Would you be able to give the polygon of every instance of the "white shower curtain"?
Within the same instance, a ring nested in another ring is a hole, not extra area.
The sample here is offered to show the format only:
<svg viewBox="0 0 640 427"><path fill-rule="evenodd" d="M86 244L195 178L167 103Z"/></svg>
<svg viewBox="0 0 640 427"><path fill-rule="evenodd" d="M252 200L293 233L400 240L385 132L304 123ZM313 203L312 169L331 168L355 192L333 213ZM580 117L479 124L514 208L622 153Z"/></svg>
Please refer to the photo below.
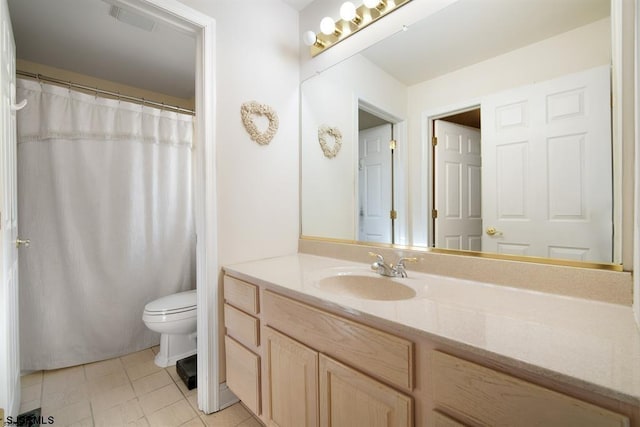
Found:
<svg viewBox="0 0 640 427"><path fill-rule="evenodd" d="M27 80L18 80L17 99L27 99L28 104L18 115L18 157L19 229L21 237L31 239L31 246L20 252L20 305L22 370L52 369L106 359L146 348L159 343L159 335L148 330L141 319L145 304L161 296L195 288L195 239L192 192L192 117L119 101L100 98L63 88Z"/></svg>

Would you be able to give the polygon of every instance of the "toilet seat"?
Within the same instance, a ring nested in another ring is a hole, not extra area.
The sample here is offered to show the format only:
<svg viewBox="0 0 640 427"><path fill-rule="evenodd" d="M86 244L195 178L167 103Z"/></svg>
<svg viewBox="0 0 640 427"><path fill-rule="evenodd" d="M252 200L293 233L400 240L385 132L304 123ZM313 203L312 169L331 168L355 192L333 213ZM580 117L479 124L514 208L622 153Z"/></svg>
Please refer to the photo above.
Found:
<svg viewBox="0 0 640 427"><path fill-rule="evenodd" d="M183 318L193 316L197 308L196 290L192 290L190 291L182 292L162 297L145 305L144 315L148 317L152 317L156 316L161 317L170 315L176 318Z"/></svg>

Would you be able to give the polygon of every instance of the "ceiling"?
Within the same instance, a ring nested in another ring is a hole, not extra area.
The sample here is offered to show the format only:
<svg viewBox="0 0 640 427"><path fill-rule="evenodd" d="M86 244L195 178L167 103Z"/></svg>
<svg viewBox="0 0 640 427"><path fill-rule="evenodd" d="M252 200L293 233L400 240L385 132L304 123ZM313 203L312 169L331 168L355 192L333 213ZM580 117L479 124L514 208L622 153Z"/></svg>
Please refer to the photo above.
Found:
<svg viewBox="0 0 640 427"><path fill-rule="evenodd" d="M610 0L459 0L420 22L414 24L406 31L397 33L368 49L362 54L400 81L407 85L412 85L519 48L604 18L610 15Z"/></svg>
<svg viewBox="0 0 640 427"><path fill-rule="evenodd" d="M190 99L194 97L195 65L195 39L158 22L150 33L115 19L109 14L113 0L8 0L16 43L18 58L181 98ZM459 0L450 6L367 50L364 55L408 86L575 28L609 15L609 0ZM282 0L297 10L305 8L313 0Z"/></svg>
<svg viewBox="0 0 640 427"><path fill-rule="evenodd" d="M195 94L195 40L188 35L156 22L154 28L149 32L120 21L109 14L112 5L102 0L8 0L18 58L136 87L190 100Z"/></svg>
<svg viewBox="0 0 640 427"><path fill-rule="evenodd" d="M299 11L303 10L305 8L315 0L281 0L296 10Z"/></svg>

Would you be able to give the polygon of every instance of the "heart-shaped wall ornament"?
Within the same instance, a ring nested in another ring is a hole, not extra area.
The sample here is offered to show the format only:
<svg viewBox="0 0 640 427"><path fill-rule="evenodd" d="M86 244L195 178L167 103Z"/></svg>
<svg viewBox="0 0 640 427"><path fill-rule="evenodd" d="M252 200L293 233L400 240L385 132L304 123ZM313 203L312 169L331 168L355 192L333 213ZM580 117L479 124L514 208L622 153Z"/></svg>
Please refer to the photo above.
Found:
<svg viewBox="0 0 640 427"><path fill-rule="evenodd" d="M336 127L331 127L327 125L321 125L318 129L318 137L319 143L321 147L325 157L329 158L333 158L337 155L341 148L342 140L342 135L340 130ZM334 141L333 147L329 147L327 141L327 137L332 137Z"/></svg>
<svg viewBox="0 0 640 427"><path fill-rule="evenodd" d="M269 144L275 135L278 129L279 123L278 115L270 106L253 101L249 101L241 105L241 116L242 122L251 139L261 145ZM268 128L263 132L259 131L254 121L254 116L263 116L267 118L268 122Z"/></svg>

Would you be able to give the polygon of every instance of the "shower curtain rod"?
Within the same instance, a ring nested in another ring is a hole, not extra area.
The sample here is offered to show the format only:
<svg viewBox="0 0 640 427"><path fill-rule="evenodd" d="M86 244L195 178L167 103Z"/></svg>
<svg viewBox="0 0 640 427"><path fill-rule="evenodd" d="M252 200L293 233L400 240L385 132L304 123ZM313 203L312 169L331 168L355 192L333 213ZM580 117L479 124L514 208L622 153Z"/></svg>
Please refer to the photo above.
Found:
<svg viewBox="0 0 640 427"><path fill-rule="evenodd" d="M90 92L103 95L136 103L138 104L156 107L164 110L186 114L195 115L195 110L169 105L163 103L152 101L144 98L121 94L118 92L109 91L64 80L40 74L17 70L16 75L27 77L40 81L44 81L66 87L79 89Z"/></svg>

